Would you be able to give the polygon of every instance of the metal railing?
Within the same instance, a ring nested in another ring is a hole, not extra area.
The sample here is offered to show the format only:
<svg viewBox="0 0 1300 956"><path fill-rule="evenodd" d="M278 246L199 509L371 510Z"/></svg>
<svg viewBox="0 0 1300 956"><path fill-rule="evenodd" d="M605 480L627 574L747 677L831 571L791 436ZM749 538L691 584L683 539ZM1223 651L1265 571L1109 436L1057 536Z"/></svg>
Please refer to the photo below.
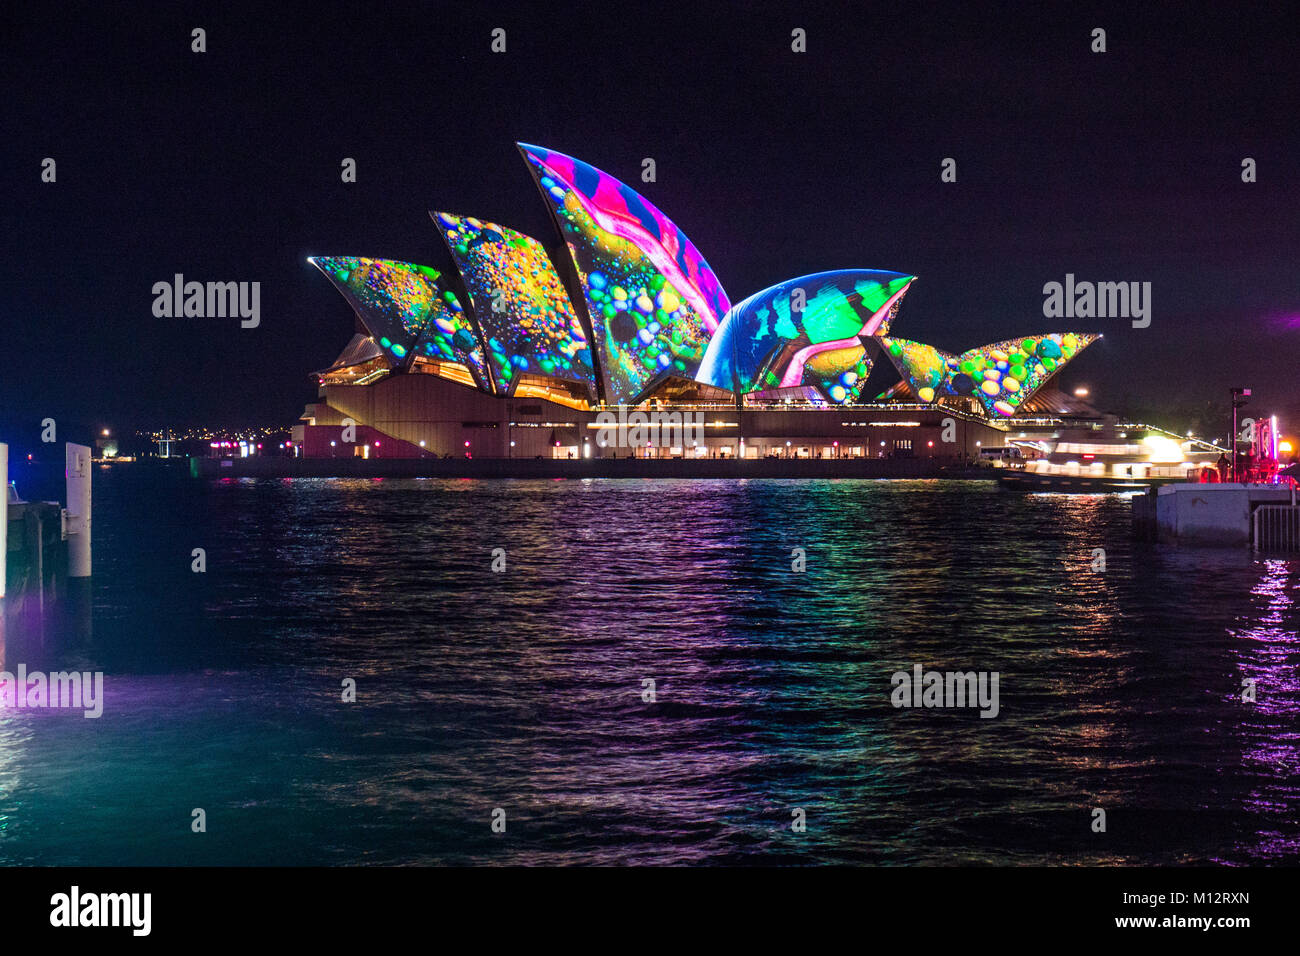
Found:
<svg viewBox="0 0 1300 956"><path fill-rule="evenodd" d="M1300 553L1300 505L1260 505L1254 512L1252 519L1252 546L1254 551Z"/></svg>

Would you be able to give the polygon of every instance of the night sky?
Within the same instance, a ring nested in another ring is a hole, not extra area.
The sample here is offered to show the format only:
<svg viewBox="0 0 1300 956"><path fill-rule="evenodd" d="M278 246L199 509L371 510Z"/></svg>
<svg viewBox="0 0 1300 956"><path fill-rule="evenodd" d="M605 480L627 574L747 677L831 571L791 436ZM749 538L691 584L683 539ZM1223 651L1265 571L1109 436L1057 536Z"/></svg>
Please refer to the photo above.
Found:
<svg viewBox="0 0 1300 956"><path fill-rule="evenodd" d="M74 439L82 428L293 423L316 392L308 373L329 365L353 333L352 311L306 256L345 253L451 266L428 211L435 208L509 224L556 247L556 236L514 141L522 140L573 154L638 188L690 235L734 301L787 278L833 268L878 268L917 274L894 330L954 352L1012 335L1075 329L1106 333L1062 374L1063 386L1089 385L1097 406L1177 425L1237 384L1255 388L1254 412L1277 411L1290 434L1300 427L1300 62L1293 17L1284 5L1138 12L1080 4L1066 12L914 7L678 4L669 12L624 3L586 6L425 4L387 11L380 5L311 5L294 14L255 5L175 3L136 13L27 5L4 29L4 274L0 282L0 437L24 445L49 415ZM1152 282L1152 325L1139 330L1126 319L1054 320L1042 316L1044 282L1078 280ZM154 318L152 285L177 273L198 281L260 281L261 327L244 331L236 318ZM490 52L491 28L507 29L507 53ZM807 54L790 52L792 28L807 30ZM358 182L340 182L342 158L357 160ZM1092 28L1106 29L1108 53L1091 53ZM57 183L40 182L42 158L57 160ZM656 159L658 182L640 182L642 158ZM207 30L207 53L190 52L193 27ZM957 159L957 183L940 182L943 158ZM1258 182L1242 183L1242 158L1256 159Z"/></svg>

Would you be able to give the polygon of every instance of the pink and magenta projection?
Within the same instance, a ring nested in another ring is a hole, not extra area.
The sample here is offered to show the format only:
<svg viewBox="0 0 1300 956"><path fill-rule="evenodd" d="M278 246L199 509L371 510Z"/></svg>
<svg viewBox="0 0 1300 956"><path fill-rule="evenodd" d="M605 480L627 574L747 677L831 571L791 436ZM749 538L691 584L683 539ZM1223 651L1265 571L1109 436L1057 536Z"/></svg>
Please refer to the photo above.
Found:
<svg viewBox="0 0 1300 956"><path fill-rule="evenodd" d="M519 143L539 187L549 204L581 283L593 327L606 401L633 402L666 376L693 378L710 338L730 304L711 268L688 238L648 200L614 178L568 155Z"/></svg>

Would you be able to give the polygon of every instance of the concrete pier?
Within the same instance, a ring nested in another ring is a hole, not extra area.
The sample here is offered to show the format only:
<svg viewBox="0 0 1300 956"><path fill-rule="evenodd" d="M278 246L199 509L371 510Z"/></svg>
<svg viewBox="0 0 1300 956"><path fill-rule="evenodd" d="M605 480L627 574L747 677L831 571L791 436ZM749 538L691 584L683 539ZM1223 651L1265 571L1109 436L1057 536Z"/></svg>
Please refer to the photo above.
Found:
<svg viewBox="0 0 1300 956"><path fill-rule="evenodd" d="M1160 486L1133 498L1135 530L1141 535L1180 545L1247 548L1252 545L1252 515L1261 505L1289 505L1295 502L1294 491L1284 487L1235 483L1212 484L1177 483Z"/></svg>
<svg viewBox="0 0 1300 956"><path fill-rule="evenodd" d="M66 536L68 543L67 574L71 578L88 578L91 574L92 535L91 480L91 449L87 446L67 442L65 449L65 475L67 503Z"/></svg>
<svg viewBox="0 0 1300 956"><path fill-rule="evenodd" d="M91 476L90 451L86 446L68 444L66 480L70 507L66 510L56 501L11 500L4 466L5 445L0 446L0 540L0 670L8 659L34 664L64 645L84 646L91 632L90 489Z"/></svg>

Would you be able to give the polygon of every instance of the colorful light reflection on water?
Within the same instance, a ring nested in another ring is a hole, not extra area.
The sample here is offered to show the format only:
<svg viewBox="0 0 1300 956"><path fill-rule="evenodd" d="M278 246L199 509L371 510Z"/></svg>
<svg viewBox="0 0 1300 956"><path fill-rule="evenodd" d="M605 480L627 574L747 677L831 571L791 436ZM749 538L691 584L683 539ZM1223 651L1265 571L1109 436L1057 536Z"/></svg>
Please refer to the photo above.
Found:
<svg viewBox="0 0 1300 956"><path fill-rule="evenodd" d="M30 712L0 714L0 863L1071 863L1294 862L1300 852L1300 765L1297 761L1300 561L1257 560L1245 553L1164 550L1132 541L1123 499L999 494L986 483L799 481L253 481L149 484L130 471L98 479L94 635L76 647L36 649L30 663L106 670L104 718ZM912 666L1001 672L1001 714L892 709L889 675ZM499 805L508 811L508 834L492 834L488 814ZM208 810L208 834L188 832L192 807ZM208 548L207 574L189 572L194 546ZM1091 808L1108 809L1108 833L1091 833ZM358 703L339 703L342 678L357 680ZM496 546L509 552L505 574L487 570ZM807 833L790 831L791 808L807 810ZM794 547L807 549L807 573L790 573ZM1257 703L1241 702L1242 679L1256 679ZM645 678L656 680L656 704L641 701ZM1092 570L1094 547L1106 549L1106 571Z"/></svg>

